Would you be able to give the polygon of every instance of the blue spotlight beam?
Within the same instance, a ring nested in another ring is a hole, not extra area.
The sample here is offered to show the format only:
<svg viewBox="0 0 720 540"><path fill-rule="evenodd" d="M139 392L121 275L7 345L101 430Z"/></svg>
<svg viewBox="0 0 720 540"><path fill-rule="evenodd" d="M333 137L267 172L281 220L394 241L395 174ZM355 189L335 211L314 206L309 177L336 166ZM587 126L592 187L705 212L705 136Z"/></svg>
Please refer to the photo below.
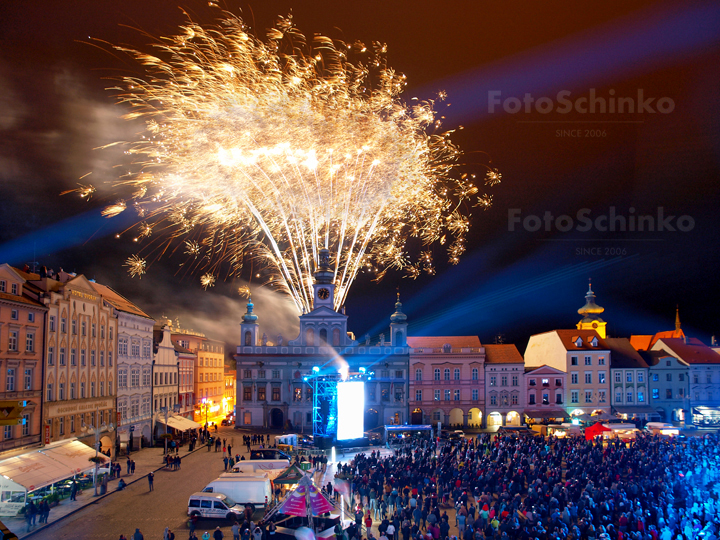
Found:
<svg viewBox="0 0 720 540"><path fill-rule="evenodd" d="M31 260L35 252L39 255L59 252L63 250L81 245L93 239L97 239L126 229L137 221L137 217L130 211L110 219L101 216L101 209L94 209L63 220L45 228L25 235L0 245L0 260L18 264Z"/></svg>
<svg viewBox="0 0 720 540"><path fill-rule="evenodd" d="M613 21L579 35L574 35L497 62L491 66L458 75L442 81L435 81L415 93L419 96L433 95L440 86L446 90L452 102L452 107L445 111L446 123L467 123L489 115L488 91L502 91L502 97L520 97L529 92L536 98L551 92L584 88L592 84L603 85L643 74L693 55L705 52L720 43L720 5L716 2L699 2L659 7L655 5L617 21ZM502 107L496 107L496 114L504 114Z"/></svg>

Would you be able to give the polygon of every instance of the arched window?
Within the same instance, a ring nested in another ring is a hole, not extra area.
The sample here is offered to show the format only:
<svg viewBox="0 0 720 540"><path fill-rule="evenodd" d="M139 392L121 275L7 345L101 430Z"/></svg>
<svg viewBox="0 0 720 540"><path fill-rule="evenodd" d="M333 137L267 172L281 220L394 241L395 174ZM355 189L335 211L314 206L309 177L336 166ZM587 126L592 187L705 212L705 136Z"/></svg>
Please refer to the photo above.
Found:
<svg viewBox="0 0 720 540"><path fill-rule="evenodd" d="M314 331L311 327L306 330L306 345L309 346L314 346Z"/></svg>
<svg viewBox="0 0 720 540"><path fill-rule="evenodd" d="M252 334L249 330L245 332L245 336L244 343L245 341L245 346L249 346L252 345L251 340Z"/></svg>
<svg viewBox="0 0 720 540"><path fill-rule="evenodd" d="M340 331L338 328L334 328L336 329L333 329L333 346L340 346Z"/></svg>
<svg viewBox="0 0 720 540"><path fill-rule="evenodd" d="M327 344L327 329L324 328L319 330L319 345Z"/></svg>

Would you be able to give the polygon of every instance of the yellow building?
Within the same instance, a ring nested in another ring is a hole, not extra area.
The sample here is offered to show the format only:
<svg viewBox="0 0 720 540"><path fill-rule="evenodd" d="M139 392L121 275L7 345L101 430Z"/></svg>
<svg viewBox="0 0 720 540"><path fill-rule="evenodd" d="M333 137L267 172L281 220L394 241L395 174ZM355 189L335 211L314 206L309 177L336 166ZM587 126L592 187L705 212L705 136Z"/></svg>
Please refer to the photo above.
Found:
<svg viewBox="0 0 720 540"><path fill-rule="evenodd" d="M226 414L223 408L223 400L225 388L224 373L224 362L225 348L224 343L207 338L201 333L173 327L172 340L197 355L193 378L195 402L195 412L193 420L203 425L215 423L219 423Z"/></svg>
<svg viewBox="0 0 720 540"><path fill-rule="evenodd" d="M223 401L223 411L225 415L231 414L235 415L236 393L236 369L225 367L224 378L225 383Z"/></svg>

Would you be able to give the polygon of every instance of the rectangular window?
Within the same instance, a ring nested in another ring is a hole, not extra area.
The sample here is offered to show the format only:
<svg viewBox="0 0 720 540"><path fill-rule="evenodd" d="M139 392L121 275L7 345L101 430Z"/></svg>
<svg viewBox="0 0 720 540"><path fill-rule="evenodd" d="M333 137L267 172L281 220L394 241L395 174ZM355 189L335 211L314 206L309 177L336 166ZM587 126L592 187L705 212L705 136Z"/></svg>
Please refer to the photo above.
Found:
<svg viewBox="0 0 720 540"><path fill-rule="evenodd" d="M585 356L584 359L584 365L587 366L591 366L592 364L591 359L592 361L592 357L590 356Z"/></svg>
<svg viewBox="0 0 720 540"><path fill-rule="evenodd" d="M32 378L33 370L31 369L25 369L24 372L24 376L23 389L26 390L31 390L32 388Z"/></svg>
<svg viewBox="0 0 720 540"><path fill-rule="evenodd" d="M10 331L9 334L8 347L8 351L13 351L13 352L18 350L18 332L16 331Z"/></svg>
<svg viewBox="0 0 720 540"><path fill-rule="evenodd" d="M578 357L576 356L571 356L571 366L577 366L578 364Z"/></svg>
<svg viewBox="0 0 720 540"><path fill-rule="evenodd" d="M422 390L416 390L415 393L415 400L418 401L422 401Z"/></svg>
<svg viewBox="0 0 720 540"><path fill-rule="evenodd" d="M435 391L434 389L434 400L436 401L440 401L441 397L441 391L436 389Z"/></svg>
<svg viewBox="0 0 720 540"><path fill-rule="evenodd" d="M471 377L473 381L477 381L478 379L478 368L472 368Z"/></svg>
<svg viewBox="0 0 720 540"><path fill-rule="evenodd" d="M461 390L458 389L454 390L454 395L453 397L454 401L460 401L460 391Z"/></svg>
<svg viewBox="0 0 720 540"><path fill-rule="evenodd" d="M15 391L15 368L8 368L7 370L6 385L6 391L10 392Z"/></svg>
<svg viewBox="0 0 720 540"><path fill-rule="evenodd" d="M26 352L34 352L34 334L30 333L26 334Z"/></svg>
<svg viewBox="0 0 720 540"><path fill-rule="evenodd" d="M571 403L575 404L579 403L579 391L575 390L572 390L571 393Z"/></svg>
<svg viewBox="0 0 720 540"><path fill-rule="evenodd" d="M585 390L585 403L592 403L592 391L590 390Z"/></svg>
<svg viewBox="0 0 720 540"><path fill-rule="evenodd" d="M579 383L579 375L577 372L573 372L572 374L571 372L571 384L576 385Z"/></svg>
<svg viewBox="0 0 720 540"><path fill-rule="evenodd" d="M478 399L478 389L472 389L472 399L473 401L477 401Z"/></svg>
<svg viewBox="0 0 720 540"><path fill-rule="evenodd" d="M281 391L280 387L273 387L272 390L272 401L280 401L281 399Z"/></svg>
<svg viewBox="0 0 720 540"><path fill-rule="evenodd" d="M592 384L592 372L585 372L584 376L585 378L585 384Z"/></svg>
<svg viewBox="0 0 720 540"><path fill-rule="evenodd" d="M418 381L422 381L422 369L416 369L415 372L415 380Z"/></svg>

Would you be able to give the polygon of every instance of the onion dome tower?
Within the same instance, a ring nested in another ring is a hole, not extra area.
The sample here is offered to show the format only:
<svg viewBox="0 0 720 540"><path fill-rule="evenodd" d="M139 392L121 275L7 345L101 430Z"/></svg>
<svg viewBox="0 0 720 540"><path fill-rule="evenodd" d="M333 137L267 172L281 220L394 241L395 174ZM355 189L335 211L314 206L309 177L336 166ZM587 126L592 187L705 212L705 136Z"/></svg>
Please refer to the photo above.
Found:
<svg viewBox="0 0 720 540"><path fill-rule="evenodd" d="M606 330L606 322L598 315L604 312L604 308L595 303L595 295L590 284L585 297L586 301L585 305L577 311L578 313L584 317L577 324L577 329L582 330L596 330L600 337L604 339L607 337Z"/></svg>

